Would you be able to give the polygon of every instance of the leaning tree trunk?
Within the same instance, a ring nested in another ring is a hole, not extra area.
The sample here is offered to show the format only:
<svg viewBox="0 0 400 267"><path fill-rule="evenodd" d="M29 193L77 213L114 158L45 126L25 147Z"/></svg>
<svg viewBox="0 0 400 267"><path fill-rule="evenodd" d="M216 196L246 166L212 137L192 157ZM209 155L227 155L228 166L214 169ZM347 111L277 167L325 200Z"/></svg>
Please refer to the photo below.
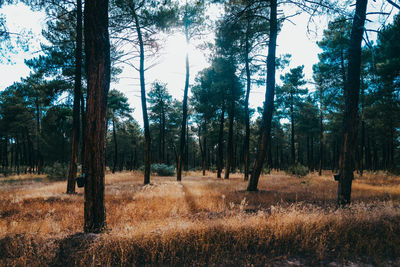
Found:
<svg viewBox="0 0 400 267"><path fill-rule="evenodd" d="M270 0L270 7L271 10L270 15L270 28L267 63L267 84L261 128L261 132L258 151L254 162L253 169L249 182L247 189L247 191L257 191L258 182L260 174L262 169L267 148L270 144L271 125L273 109L274 109L274 101L276 62L276 42L278 29L277 24L277 0Z"/></svg>
<svg viewBox="0 0 400 267"><path fill-rule="evenodd" d="M71 194L75 193L75 180L77 172L78 154L79 149L80 129L80 105L81 91L82 83L81 85L82 71L82 5L81 0L77 0L77 12L76 39L75 62L75 78L74 91L73 114L72 130L71 141L71 154L69 168L67 187L67 194Z"/></svg>
<svg viewBox="0 0 400 267"><path fill-rule="evenodd" d="M354 156L356 140L356 133L358 110L358 104L360 89L360 77L361 55L361 44L364 31L364 26L366 15L367 4L368 0L356 0L356 9L353 22L350 41L349 54L348 72L345 89L345 101L344 124L342 150L339 159L339 174L334 176L337 181L338 179L338 192L337 201L339 206L343 206L350 203L351 197L351 193L352 181L354 177L353 171L354 165Z"/></svg>
<svg viewBox="0 0 400 267"><path fill-rule="evenodd" d="M110 48L108 28L108 0L94 0L85 2L84 17L85 18L84 25L87 80L87 103L85 147L85 158L84 162L86 179L85 190L84 217L84 232L100 232L106 228L106 216L104 199L105 155L105 141L106 125L107 99L110 83Z"/></svg>
<svg viewBox="0 0 400 267"><path fill-rule="evenodd" d="M186 53L186 74L184 91L182 115L181 131L180 140L180 144L178 153L177 170L177 181L181 181L182 177L182 173L183 157L185 145L186 126L187 120L187 101L188 97L189 81L189 56L187 51ZM188 22L189 21L185 21L185 33L187 45L189 43Z"/></svg>
<svg viewBox="0 0 400 267"><path fill-rule="evenodd" d="M144 125L145 147L145 163L144 180L144 184L150 184L150 174L151 154L150 156L151 150L151 141L149 123L147 109L146 96L144 71L144 46L141 29L138 16L137 16L134 4L130 7L133 14L136 26L136 29L138 36L140 52L140 64L139 69L140 79L141 95L142 109Z"/></svg>

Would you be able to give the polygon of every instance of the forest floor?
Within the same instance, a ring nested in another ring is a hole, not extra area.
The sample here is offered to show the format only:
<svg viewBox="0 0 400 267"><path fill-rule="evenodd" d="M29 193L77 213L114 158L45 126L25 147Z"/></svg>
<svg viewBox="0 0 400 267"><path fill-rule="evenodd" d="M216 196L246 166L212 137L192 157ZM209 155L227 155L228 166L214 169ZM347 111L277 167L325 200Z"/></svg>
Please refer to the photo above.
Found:
<svg viewBox="0 0 400 267"><path fill-rule="evenodd" d="M138 172L122 172L106 175L106 193L107 231L102 234L83 234L83 189L79 188L74 196L65 194L66 182L53 182L43 177L25 175L16 177L0 178L0 266L86 266L90 265L123 266L163 265L174 266L350 266L400 266L400 177L381 173L367 173L362 177L357 176L353 183L352 205L343 209L336 209L336 192L337 184L329 172L320 177L315 173L302 178L288 176L282 172L277 172L261 177L258 192L247 192L242 175L233 174L230 180L217 179L215 173L208 173L204 177L198 172L186 172L182 182L176 182L174 177L153 177L150 185L143 186L143 176Z"/></svg>

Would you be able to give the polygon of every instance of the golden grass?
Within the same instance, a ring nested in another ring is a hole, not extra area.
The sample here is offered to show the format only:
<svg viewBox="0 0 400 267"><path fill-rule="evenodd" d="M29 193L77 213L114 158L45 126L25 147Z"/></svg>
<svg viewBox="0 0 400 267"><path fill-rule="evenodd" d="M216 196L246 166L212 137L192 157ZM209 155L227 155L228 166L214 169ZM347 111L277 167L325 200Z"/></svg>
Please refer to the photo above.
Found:
<svg viewBox="0 0 400 267"><path fill-rule="evenodd" d="M320 177L313 173L303 178L296 178L277 172L261 177L258 192L247 192L241 175L235 174L228 180L216 179L214 173L202 178L201 173L188 173L181 183L176 182L174 177L152 177L152 184L143 186L141 173L123 172L106 175L106 203L108 232L100 235L81 235L83 223L83 189L78 189L75 195L65 195L66 183L21 178L19 183L2 182L0 190L0 265L22 266L65 265L106 265L110 266L141 265L267 265L283 256L294 256L306 258L309 264L340 258L358 258L375 263L400 256L400 177L368 173L361 177L357 176L353 184L353 204L345 209L336 209L335 202L337 185L329 172Z"/></svg>

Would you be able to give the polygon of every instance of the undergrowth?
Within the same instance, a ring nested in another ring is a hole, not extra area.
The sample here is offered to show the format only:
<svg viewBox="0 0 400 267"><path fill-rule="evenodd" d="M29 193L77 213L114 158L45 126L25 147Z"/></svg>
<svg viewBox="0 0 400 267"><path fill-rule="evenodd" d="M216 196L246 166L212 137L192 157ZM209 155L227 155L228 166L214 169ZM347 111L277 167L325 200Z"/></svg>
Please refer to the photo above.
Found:
<svg viewBox="0 0 400 267"><path fill-rule="evenodd" d="M91 266L95 265L116 266L168 265L173 266L199 266L222 265L226 266L269 265L283 258L292 257L305 259L308 265L325 264L338 259L353 259L378 265L388 260L400 258L400 177L378 178L379 185L371 183L371 176L357 177L353 184L353 204L343 210L335 207L336 185L331 174L320 177L312 175L306 176L307 182L278 173L273 173L261 179L258 193L245 192L246 184L238 174L229 180L218 180L213 177L190 176L184 178L182 183L175 182L173 177L154 178L151 185L142 186L142 177L137 173L117 173L106 177L106 203L108 232L101 234L82 234L83 216L83 190L74 195L64 195L65 182L32 182L21 184L7 184L0 188L0 266Z"/></svg>

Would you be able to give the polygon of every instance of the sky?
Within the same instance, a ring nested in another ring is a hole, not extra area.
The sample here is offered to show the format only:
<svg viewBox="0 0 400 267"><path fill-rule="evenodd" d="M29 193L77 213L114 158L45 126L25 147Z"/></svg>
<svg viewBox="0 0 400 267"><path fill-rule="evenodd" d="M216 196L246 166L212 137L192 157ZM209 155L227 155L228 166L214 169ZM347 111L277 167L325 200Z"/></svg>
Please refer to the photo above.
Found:
<svg viewBox="0 0 400 267"><path fill-rule="evenodd" d="M185 78L185 51L189 50L190 72L190 83L193 84L196 73L209 65L207 61L208 57L207 51L196 48L196 44L192 44L187 48L184 36L180 33L175 33L167 38L164 43L164 47L158 59L159 64L145 72L147 93L150 89L151 83L157 80L167 83L167 87L171 95L178 100L182 101ZM318 62L318 55L321 51L315 43L322 38L322 31L327 27L328 17L316 18L315 23L308 24L309 16L303 13L285 22L277 39L277 55L292 54L290 65L284 72L300 65L304 65L305 79L312 82L312 65ZM40 49L40 42L45 42L41 36L41 30L45 22L45 14L38 12L33 12L23 4L4 6L0 12L6 15L8 29L12 32L31 31L29 52L20 51L11 57L12 64L0 64L0 72L3 76L0 80L0 90L4 90L8 86L29 74L29 68L24 64L24 60L37 56ZM130 105L134 108L133 117L142 125L142 118L138 72L125 66L123 72L119 77L118 83L111 83L111 89L116 89L121 91L128 97ZM253 87L250 97L250 106L255 109L263 104L265 92L265 86L260 87ZM373 3L375 10L380 3ZM312 90L313 86L311 82L307 87ZM278 83L280 74L278 72L276 78ZM311 29L311 33L306 30Z"/></svg>

